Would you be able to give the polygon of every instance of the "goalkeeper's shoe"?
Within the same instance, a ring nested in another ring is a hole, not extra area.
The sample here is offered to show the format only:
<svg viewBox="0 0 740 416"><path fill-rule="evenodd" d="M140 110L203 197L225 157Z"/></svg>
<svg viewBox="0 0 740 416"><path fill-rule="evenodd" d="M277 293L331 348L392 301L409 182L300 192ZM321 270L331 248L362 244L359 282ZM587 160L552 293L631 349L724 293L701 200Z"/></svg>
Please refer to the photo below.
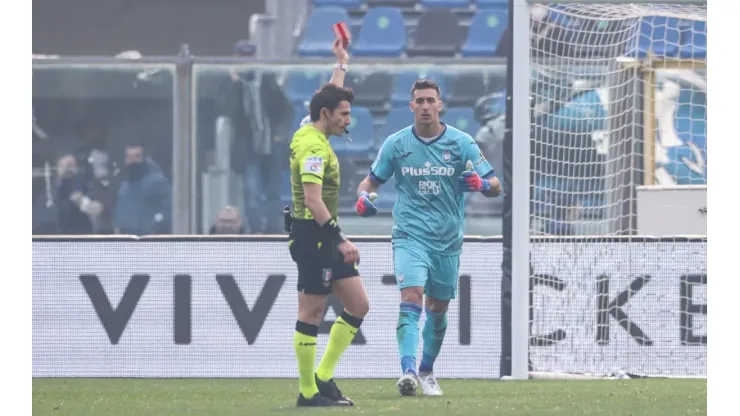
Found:
<svg viewBox="0 0 740 416"><path fill-rule="evenodd" d="M420 373L419 376L422 391L425 396L442 396L443 392L436 380L432 372L427 373Z"/></svg>
<svg viewBox="0 0 740 416"><path fill-rule="evenodd" d="M320 395L327 397L343 405L353 406L354 404L352 400L342 394L340 390L337 386L333 378L327 381L321 381L317 375L315 377L317 387L318 387Z"/></svg>
<svg viewBox="0 0 740 416"><path fill-rule="evenodd" d="M305 398L302 393L299 393L296 405L299 407L323 407L340 406L344 406L349 405L345 402L342 402L334 400L328 397L324 396L319 393L310 398Z"/></svg>
<svg viewBox="0 0 740 416"><path fill-rule="evenodd" d="M399 392L403 396L415 396L418 384L418 377L416 373L411 370L407 370L407 371L397 382L396 386Z"/></svg>

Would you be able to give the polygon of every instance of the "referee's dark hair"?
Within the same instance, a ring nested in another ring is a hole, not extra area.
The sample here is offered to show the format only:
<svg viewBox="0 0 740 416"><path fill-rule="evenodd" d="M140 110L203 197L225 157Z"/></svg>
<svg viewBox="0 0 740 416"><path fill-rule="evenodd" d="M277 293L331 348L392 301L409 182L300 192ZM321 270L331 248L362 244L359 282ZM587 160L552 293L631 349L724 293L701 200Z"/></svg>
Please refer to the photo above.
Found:
<svg viewBox="0 0 740 416"><path fill-rule="evenodd" d="M320 118L321 109L325 108L332 112L338 107L341 101L348 101L350 104L354 99L354 92L349 88L345 88L337 86L333 84L326 84L314 94L311 100L309 109L312 122L317 122Z"/></svg>

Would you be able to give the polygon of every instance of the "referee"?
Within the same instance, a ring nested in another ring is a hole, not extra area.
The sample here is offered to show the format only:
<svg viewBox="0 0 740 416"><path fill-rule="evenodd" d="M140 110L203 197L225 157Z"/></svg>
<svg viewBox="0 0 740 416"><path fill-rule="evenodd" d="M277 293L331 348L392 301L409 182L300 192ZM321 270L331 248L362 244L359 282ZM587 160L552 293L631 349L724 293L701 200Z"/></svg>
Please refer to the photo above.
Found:
<svg viewBox="0 0 740 416"><path fill-rule="evenodd" d="M295 328L294 345L298 363L300 385L297 406L350 406L354 403L340 392L333 379L333 372L341 355L351 343L369 309L369 301L357 269L360 258L357 249L342 232L337 223L340 181L338 160L329 142L329 137L342 135L350 122L350 105L354 98L352 91L333 84L327 84L317 91L310 103L310 122L297 130L292 139L290 161L293 208L293 219L289 242L290 253L298 268L298 315ZM340 298L345 310L331 328L328 344L318 368L314 370L318 327L324 316L327 297L331 293Z"/></svg>

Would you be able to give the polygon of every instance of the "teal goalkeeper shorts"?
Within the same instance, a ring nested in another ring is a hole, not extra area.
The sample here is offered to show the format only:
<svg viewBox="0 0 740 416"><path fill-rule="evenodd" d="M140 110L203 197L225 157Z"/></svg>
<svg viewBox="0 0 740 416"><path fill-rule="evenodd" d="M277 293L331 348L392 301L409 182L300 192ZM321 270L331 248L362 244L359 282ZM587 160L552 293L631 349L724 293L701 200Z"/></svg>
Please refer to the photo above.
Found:
<svg viewBox="0 0 740 416"><path fill-rule="evenodd" d="M439 300L448 300L455 299L457 290L459 267L459 255L445 256L430 252L424 248L411 245L394 246L393 251L394 268L397 284L399 290L409 287L424 287L424 295Z"/></svg>

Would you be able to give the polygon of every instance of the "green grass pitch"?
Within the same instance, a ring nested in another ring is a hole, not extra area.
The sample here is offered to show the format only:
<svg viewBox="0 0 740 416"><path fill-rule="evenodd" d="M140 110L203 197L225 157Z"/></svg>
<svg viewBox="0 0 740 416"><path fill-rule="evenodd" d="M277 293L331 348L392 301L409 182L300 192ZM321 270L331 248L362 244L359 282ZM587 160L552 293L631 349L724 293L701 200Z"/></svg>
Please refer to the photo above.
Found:
<svg viewBox="0 0 740 416"><path fill-rule="evenodd" d="M338 380L339 388L357 404L353 407L325 409L298 408L294 406L298 389L297 380L274 379L33 379L33 415L117 416L180 415L255 415L335 414L425 416L444 415L702 415L707 413L707 380L662 379L587 381L522 381L440 380L445 397L400 397L395 388L395 380Z"/></svg>

